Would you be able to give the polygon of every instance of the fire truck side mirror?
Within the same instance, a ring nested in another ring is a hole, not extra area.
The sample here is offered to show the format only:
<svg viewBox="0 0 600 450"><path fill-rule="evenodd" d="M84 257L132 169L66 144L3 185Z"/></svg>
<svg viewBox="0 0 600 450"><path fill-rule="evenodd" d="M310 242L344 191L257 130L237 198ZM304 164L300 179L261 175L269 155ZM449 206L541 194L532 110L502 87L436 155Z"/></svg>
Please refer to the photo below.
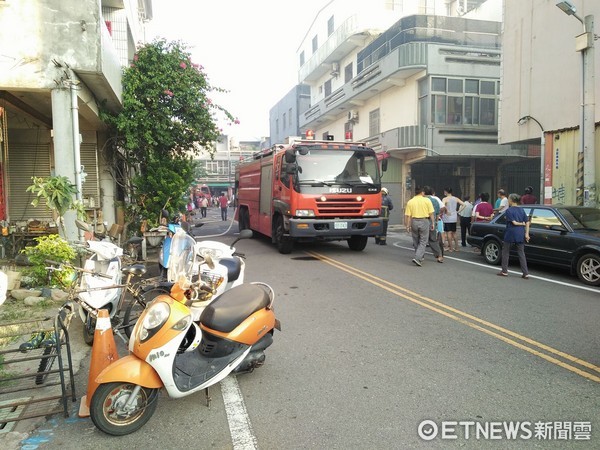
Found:
<svg viewBox="0 0 600 450"><path fill-rule="evenodd" d="M285 153L285 162L289 164L291 164L295 162L296 160L296 156L293 149L287 149Z"/></svg>
<svg viewBox="0 0 600 450"><path fill-rule="evenodd" d="M387 171L388 165L388 160L383 158L381 166L382 172L383 172Z"/></svg>

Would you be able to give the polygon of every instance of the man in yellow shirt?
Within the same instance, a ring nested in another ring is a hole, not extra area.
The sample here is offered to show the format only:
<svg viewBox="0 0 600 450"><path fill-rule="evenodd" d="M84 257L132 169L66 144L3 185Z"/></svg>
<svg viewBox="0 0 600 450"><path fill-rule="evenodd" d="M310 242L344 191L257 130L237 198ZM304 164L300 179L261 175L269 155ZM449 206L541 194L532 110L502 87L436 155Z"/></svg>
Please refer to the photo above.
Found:
<svg viewBox="0 0 600 450"><path fill-rule="evenodd" d="M407 232L412 232L413 247L415 250L415 256L412 262L416 265L420 267L424 258L430 230L433 230L435 226L434 215L434 209L431 201L424 194L424 189L417 186L416 194L407 204L405 210L405 222Z"/></svg>

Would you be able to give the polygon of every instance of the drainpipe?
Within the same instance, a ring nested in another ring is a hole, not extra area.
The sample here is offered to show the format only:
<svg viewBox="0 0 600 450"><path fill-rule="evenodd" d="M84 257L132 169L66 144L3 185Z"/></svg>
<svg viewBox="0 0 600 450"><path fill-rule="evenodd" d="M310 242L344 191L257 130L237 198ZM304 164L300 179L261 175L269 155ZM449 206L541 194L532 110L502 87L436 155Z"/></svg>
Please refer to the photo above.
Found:
<svg viewBox="0 0 600 450"><path fill-rule="evenodd" d="M82 193L81 158L80 149L80 134L78 112L78 103L77 86L79 83L75 78L73 71L69 69L69 81L71 100L72 127L73 151L75 176L76 196L76 200L81 203L83 198ZM83 231L78 229L79 239L83 241L84 237Z"/></svg>

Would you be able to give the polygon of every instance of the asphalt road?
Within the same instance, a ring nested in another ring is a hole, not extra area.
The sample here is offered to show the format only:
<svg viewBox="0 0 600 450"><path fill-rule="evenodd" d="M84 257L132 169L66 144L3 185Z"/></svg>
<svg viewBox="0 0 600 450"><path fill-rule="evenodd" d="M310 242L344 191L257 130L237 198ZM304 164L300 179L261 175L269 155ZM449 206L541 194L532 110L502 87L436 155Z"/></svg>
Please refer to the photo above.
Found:
<svg viewBox="0 0 600 450"><path fill-rule="evenodd" d="M423 267L414 267L407 234L391 232L386 247L371 244L362 252L351 252L345 243L298 246L291 255L280 255L267 238L259 237L237 243L238 250L246 253L246 281L265 281L276 290L276 312L283 325L267 355L266 364L251 374L239 375L232 381L238 408L232 418L230 385L211 388L213 402L209 410L203 403L203 393L173 401L162 394L155 416L138 432L118 439L101 434L88 419L69 418L53 418L30 436L19 448L61 449L124 448L248 448L275 449L504 448L600 448L600 365L599 344L600 290L587 288L571 275L531 266L531 280L522 280L515 265L507 278L495 276L499 268L486 265L481 257L468 251L447 255L443 264L438 264L429 253ZM230 223L218 220L214 209L202 228L194 228L200 238L225 232ZM85 365L77 377L77 386L83 394L88 379ZM235 222L226 237L210 237L230 242L237 227ZM510 438L506 426L517 426L517 437Z"/></svg>

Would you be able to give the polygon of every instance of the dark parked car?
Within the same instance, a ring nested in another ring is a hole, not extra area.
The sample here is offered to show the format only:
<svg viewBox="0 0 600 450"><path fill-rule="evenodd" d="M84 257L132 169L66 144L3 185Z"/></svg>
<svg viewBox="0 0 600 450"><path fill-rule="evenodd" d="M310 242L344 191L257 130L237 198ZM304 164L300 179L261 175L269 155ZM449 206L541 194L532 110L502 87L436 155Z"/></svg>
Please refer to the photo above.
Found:
<svg viewBox="0 0 600 450"><path fill-rule="evenodd" d="M594 286L600 286L600 209L575 206L545 205L522 205L531 221L530 230L530 242L525 244L525 252L528 262L564 268L577 275L583 283ZM506 221L503 213L488 222L476 222L471 225L470 234L467 239L468 243L480 249L488 264L498 265L501 261L501 250ZM512 248L511 257L516 257L516 249Z"/></svg>

